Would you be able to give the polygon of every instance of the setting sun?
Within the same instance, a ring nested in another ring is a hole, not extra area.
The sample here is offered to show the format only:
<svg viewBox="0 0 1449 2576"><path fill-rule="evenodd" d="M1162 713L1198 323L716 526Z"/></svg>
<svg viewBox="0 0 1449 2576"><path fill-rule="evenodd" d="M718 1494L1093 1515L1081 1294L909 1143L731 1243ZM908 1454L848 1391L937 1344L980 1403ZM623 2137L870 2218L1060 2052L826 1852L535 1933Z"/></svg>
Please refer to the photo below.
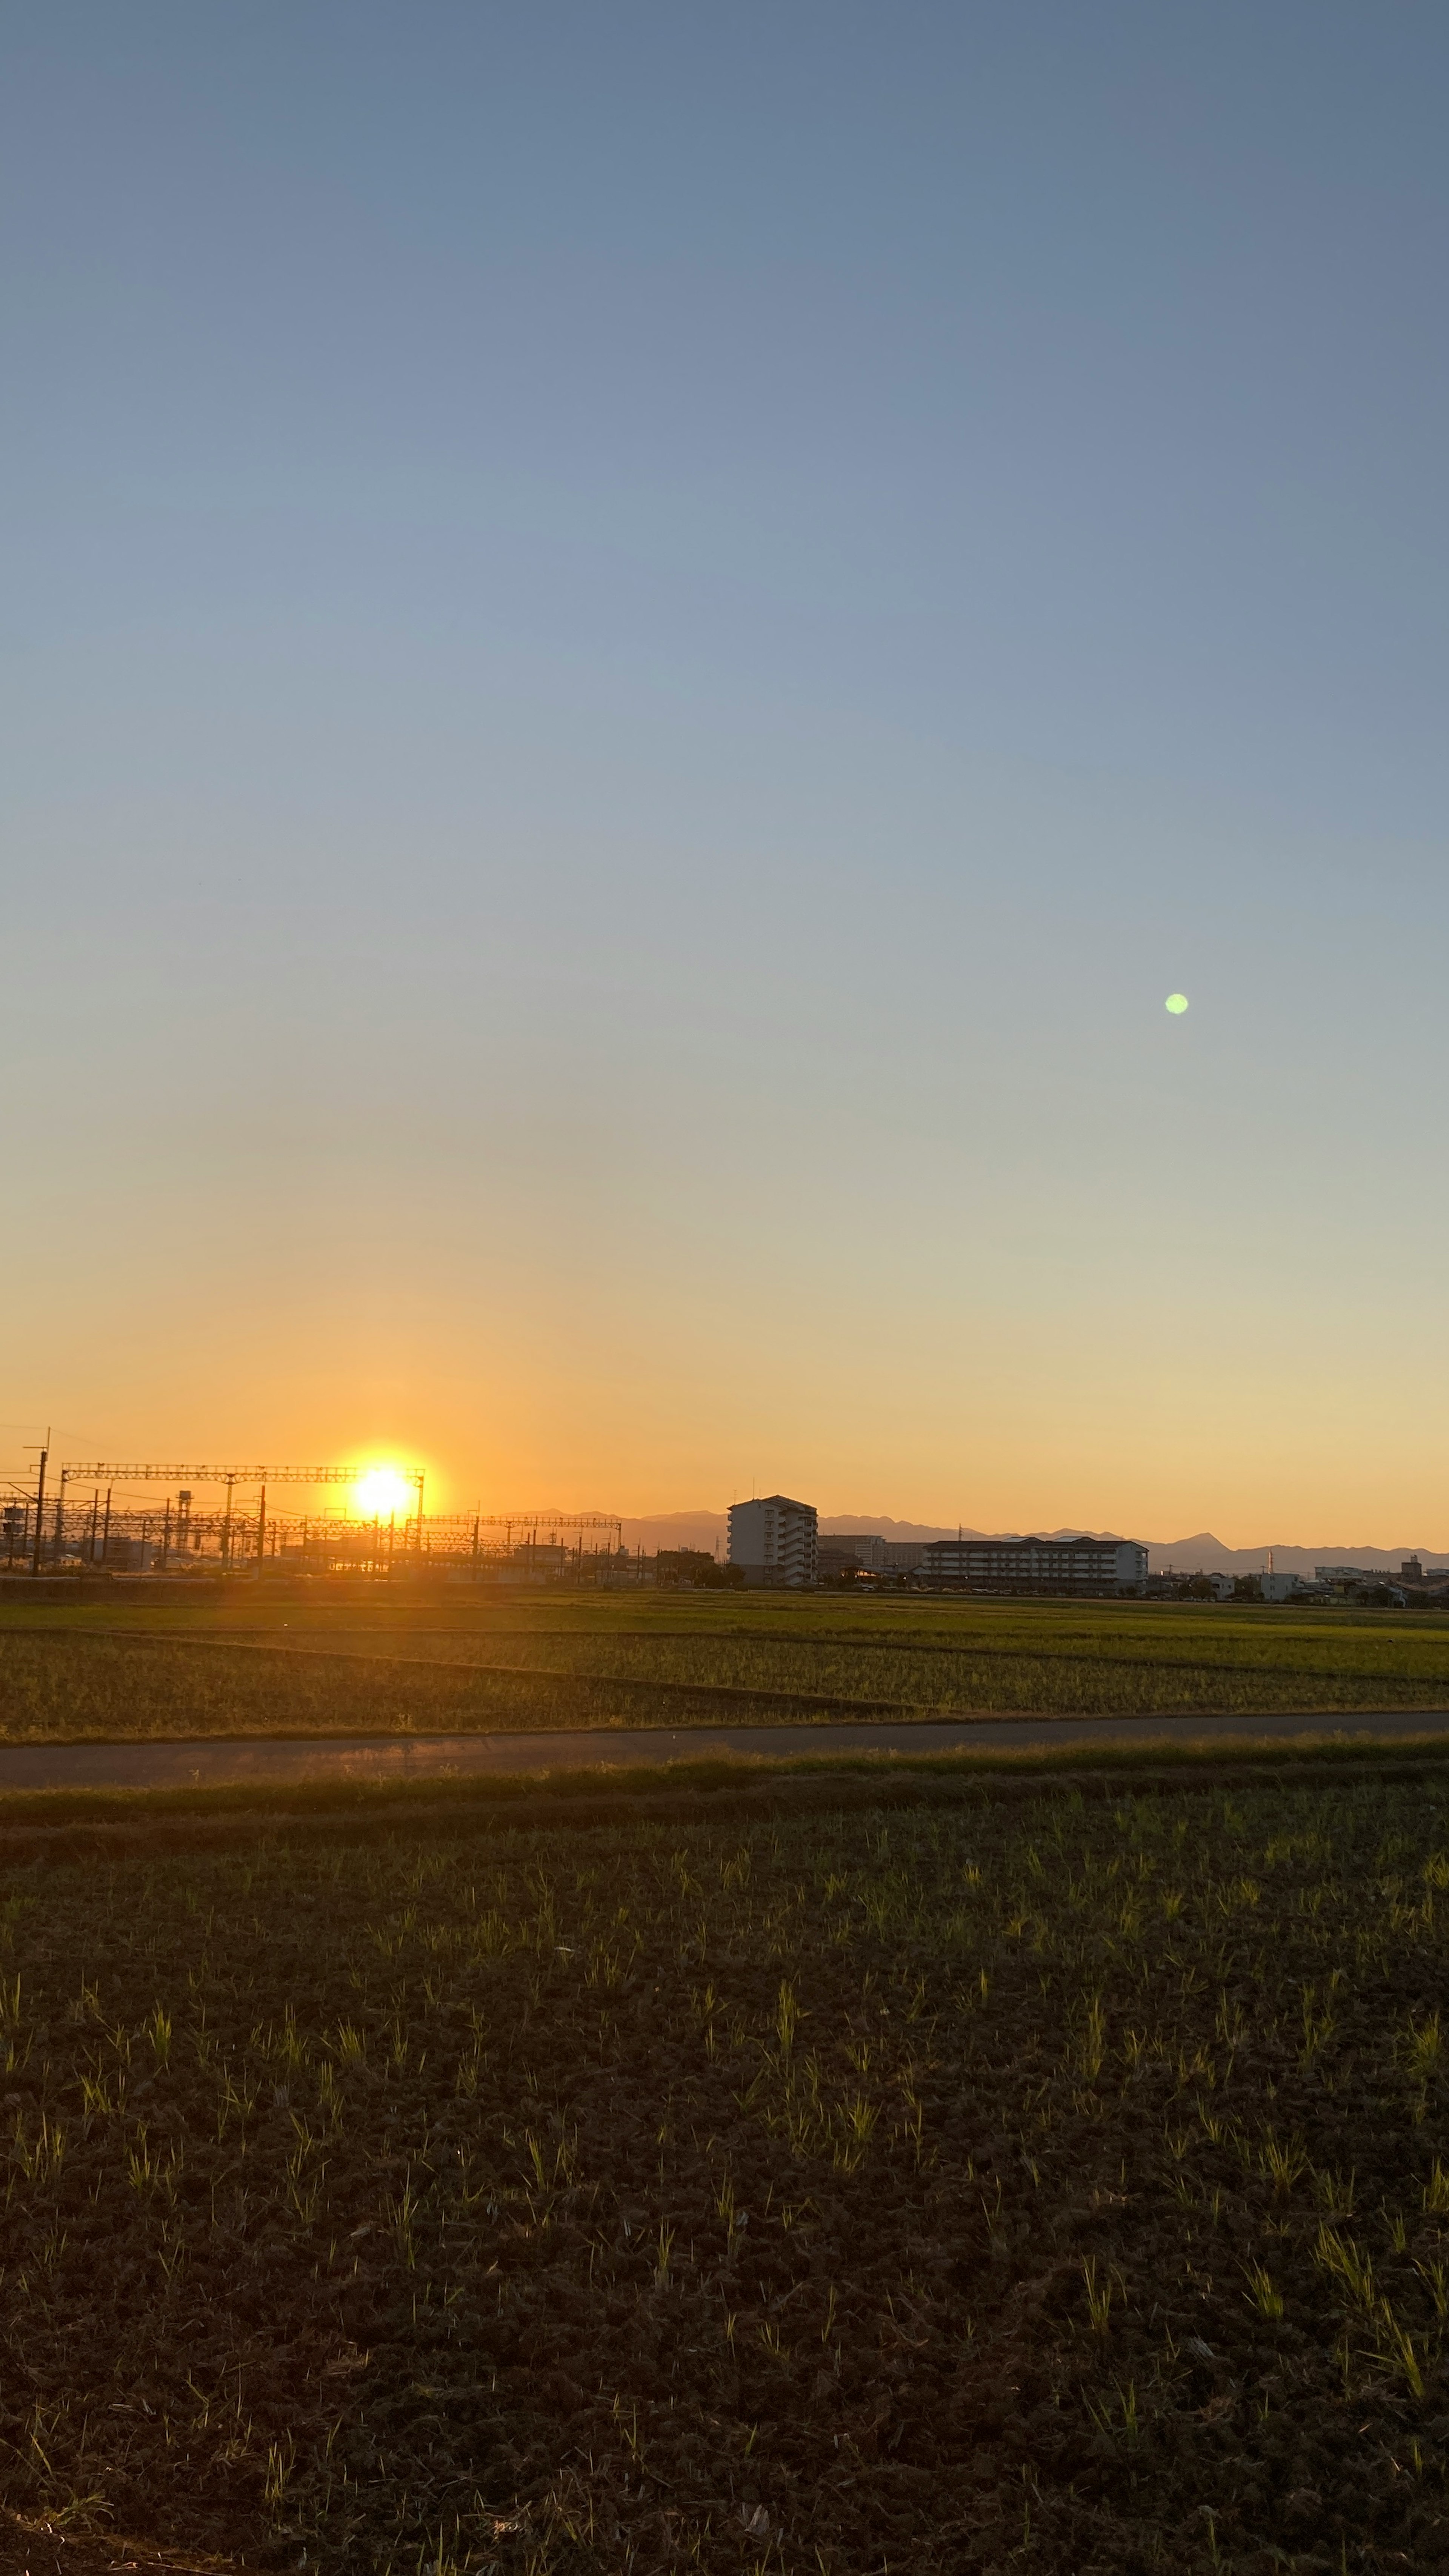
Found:
<svg viewBox="0 0 1449 2576"><path fill-rule="evenodd" d="M414 1484L394 1467L378 1466L363 1473L352 1490L354 1507L360 1517L368 1519L405 1518L415 1509Z"/></svg>

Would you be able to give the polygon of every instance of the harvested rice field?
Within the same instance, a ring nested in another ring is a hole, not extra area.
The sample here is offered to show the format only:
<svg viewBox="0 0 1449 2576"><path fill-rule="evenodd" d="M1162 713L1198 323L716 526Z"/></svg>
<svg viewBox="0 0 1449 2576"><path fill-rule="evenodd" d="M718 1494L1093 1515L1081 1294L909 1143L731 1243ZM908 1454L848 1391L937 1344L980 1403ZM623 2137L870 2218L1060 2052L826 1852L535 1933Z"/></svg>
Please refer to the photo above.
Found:
<svg viewBox="0 0 1449 2576"><path fill-rule="evenodd" d="M455 1602L267 1600L240 1588L235 1606L0 1610L0 1742L293 1732L307 1734L765 1722L1010 1713L1140 1716L1449 1708L1449 1621L1443 1614L1190 1605L916 1600L566 1593Z"/></svg>
<svg viewBox="0 0 1449 2576"><path fill-rule="evenodd" d="M888 2576L888 2571L1427 2570L1448 2565L1449 2051L1442 2022L1449 1935L1449 1780L1418 1777L1056 1787L1013 1798L981 1780L947 1801L732 1818L570 1823L268 1830L236 1846L6 1865L0 1909L0 2089L6 2184L0 2231L0 2490L16 2569L162 2565L555 2576L696 2569L720 2576Z"/></svg>

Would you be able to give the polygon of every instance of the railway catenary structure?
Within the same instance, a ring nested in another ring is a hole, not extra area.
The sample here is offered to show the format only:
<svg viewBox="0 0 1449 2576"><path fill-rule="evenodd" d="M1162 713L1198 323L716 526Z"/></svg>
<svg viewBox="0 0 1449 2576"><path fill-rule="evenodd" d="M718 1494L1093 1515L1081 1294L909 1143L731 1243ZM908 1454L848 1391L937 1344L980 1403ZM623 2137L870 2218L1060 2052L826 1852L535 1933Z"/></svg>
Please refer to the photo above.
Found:
<svg viewBox="0 0 1449 2576"><path fill-rule="evenodd" d="M275 1572L346 1572L383 1577L424 1567L498 1569L505 1562L523 1573L555 1574L622 1553L622 1523L617 1513L525 1508L506 1513L426 1515L424 1470L398 1471L412 1504L403 1514L365 1516L347 1508L346 1497L367 1471L351 1466L87 1459L65 1461L47 1499L43 1471L33 1493L14 1492L0 1511L0 1566L53 1572L105 1565L148 1571L209 1570L232 1574ZM343 1506L298 1512L268 1504L277 1487L341 1492ZM137 1496L135 1490L160 1486L165 1494ZM607 1552L599 1543L606 1531L613 1541ZM201 1498L208 1487L215 1498L211 1508Z"/></svg>

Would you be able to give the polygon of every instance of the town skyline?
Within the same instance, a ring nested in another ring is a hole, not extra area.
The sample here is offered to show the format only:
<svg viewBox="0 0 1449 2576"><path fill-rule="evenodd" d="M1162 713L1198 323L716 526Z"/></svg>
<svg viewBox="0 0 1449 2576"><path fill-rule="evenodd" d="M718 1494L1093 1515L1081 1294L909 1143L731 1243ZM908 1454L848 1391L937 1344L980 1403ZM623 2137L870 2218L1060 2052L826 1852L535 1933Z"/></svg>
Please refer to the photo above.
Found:
<svg viewBox="0 0 1449 2576"><path fill-rule="evenodd" d="M841 1536L875 1532L892 1540L929 1542L953 1537L1076 1536L1135 1538L1148 1547L1154 1573L1173 1563L1187 1573L1217 1568L1246 1573L1272 1554L1296 1571L1327 1559L1389 1568L1412 1556L1449 1559L1449 1544L1377 1536L1348 1540L1307 1536L1223 1537L1206 1522L1176 1539L1159 1537L1143 1526L1038 1514L1008 1522L958 1514L933 1517L859 1510L816 1504L822 1535ZM414 1507L408 1493L411 1476L422 1473L429 1518L512 1511L565 1518L572 1512L616 1511L628 1547L717 1546L726 1536L729 1504L625 1509L611 1490L569 1491L562 1483L486 1491L423 1461L401 1444L372 1442L338 1450L334 1476L346 1465L351 1481L333 1494L330 1509L370 1513L375 1504L386 1518L390 1501L400 1522ZM15 1431L33 1426L0 1426L0 1498L35 1492L35 1465L48 1429L49 1506L54 1507L61 1470L81 1455L105 1446L138 1457L147 1453L145 1440L104 1444L46 1425L31 1445L16 1444ZM120 1483L115 1510L139 1509L150 1488ZM181 1441L170 1446L178 1452L206 1449L219 1458L225 1444ZM238 1456L255 1457L262 1443L239 1444ZM71 1483L71 1509L81 1508L81 1486ZM168 1446L151 1439L150 1455L160 1458ZM320 1451L306 1453L320 1464Z"/></svg>

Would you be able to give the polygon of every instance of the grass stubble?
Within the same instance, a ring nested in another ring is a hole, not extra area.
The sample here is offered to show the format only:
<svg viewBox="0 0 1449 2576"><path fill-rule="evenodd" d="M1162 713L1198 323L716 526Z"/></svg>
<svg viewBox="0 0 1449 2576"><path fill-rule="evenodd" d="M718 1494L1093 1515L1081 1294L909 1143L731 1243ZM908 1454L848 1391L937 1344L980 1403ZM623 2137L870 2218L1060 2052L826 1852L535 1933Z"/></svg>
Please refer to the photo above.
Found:
<svg viewBox="0 0 1449 2576"><path fill-rule="evenodd" d="M1082 1791L1042 1776L1032 1792L770 1816L557 1820L496 1835L402 1818L369 1836L258 1828L244 1846L9 1864L0 1909L0 2492L12 2510L64 2530L133 2532L251 2566L404 2571L793 2570L1432 2568L1446 2564L1444 2331L1449 2310L1449 2035L1442 2025L1449 1898L1449 1780L1421 1775Z"/></svg>
<svg viewBox="0 0 1449 2576"><path fill-rule="evenodd" d="M269 1734L393 1733L724 1722L819 1721L877 1713L909 1718L998 1713L1128 1716L1449 1709L1449 1625L1441 1614L1204 1609L1196 1605L823 1599L806 1603L630 1594L556 1594L523 1601L366 1604L280 1599L243 1591L219 1608L0 1610L0 1742Z"/></svg>

